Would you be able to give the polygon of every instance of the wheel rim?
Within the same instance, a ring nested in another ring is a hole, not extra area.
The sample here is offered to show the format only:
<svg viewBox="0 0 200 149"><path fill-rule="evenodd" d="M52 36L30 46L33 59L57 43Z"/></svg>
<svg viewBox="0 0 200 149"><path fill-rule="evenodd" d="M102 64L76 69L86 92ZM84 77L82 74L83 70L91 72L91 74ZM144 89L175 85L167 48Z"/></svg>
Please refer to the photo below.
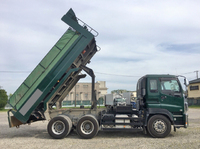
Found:
<svg viewBox="0 0 200 149"><path fill-rule="evenodd" d="M87 135L92 133L94 130L94 126L92 122L88 120L84 121L81 125L81 129L82 133L87 134Z"/></svg>
<svg viewBox="0 0 200 149"><path fill-rule="evenodd" d="M154 130L158 133L162 134L166 131L167 127L166 123L162 120L159 119L159 120L154 121L153 126Z"/></svg>
<svg viewBox="0 0 200 149"><path fill-rule="evenodd" d="M58 135L62 134L65 130L65 124L61 121L58 121L54 122L52 126L52 130L54 134Z"/></svg>

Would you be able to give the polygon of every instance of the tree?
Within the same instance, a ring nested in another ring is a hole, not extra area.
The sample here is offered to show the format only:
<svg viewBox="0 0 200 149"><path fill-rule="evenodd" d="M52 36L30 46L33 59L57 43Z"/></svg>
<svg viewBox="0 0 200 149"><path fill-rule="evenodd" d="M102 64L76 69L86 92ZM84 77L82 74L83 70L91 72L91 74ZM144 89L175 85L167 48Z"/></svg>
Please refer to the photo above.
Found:
<svg viewBox="0 0 200 149"><path fill-rule="evenodd" d="M115 90L111 91L112 94L115 93L121 94L125 92L130 92L124 89L117 89L119 90Z"/></svg>
<svg viewBox="0 0 200 149"><path fill-rule="evenodd" d="M7 93L5 90L0 88L0 109L4 108L7 103L8 98Z"/></svg>

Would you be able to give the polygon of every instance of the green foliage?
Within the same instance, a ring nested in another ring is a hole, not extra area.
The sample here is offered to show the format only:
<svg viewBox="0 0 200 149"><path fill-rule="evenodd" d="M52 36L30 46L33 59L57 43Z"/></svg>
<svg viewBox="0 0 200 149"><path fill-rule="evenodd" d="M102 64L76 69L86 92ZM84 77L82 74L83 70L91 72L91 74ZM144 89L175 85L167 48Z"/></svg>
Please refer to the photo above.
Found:
<svg viewBox="0 0 200 149"><path fill-rule="evenodd" d="M10 98L13 94L10 93L8 96L8 99L10 99Z"/></svg>
<svg viewBox="0 0 200 149"><path fill-rule="evenodd" d="M119 90L115 90L111 91L112 94L115 93L121 94L125 92L130 92L124 89L117 89Z"/></svg>
<svg viewBox="0 0 200 149"><path fill-rule="evenodd" d="M7 112L9 110L7 109L0 109L0 112Z"/></svg>
<svg viewBox="0 0 200 149"><path fill-rule="evenodd" d="M193 105L189 106L189 108L193 108L200 109L200 105Z"/></svg>
<svg viewBox="0 0 200 149"><path fill-rule="evenodd" d="M0 109L3 109L7 103L8 98L7 93L4 89L0 89Z"/></svg>
<svg viewBox="0 0 200 149"><path fill-rule="evenodd" d="M104 102L104 101L103 97L100 97L97 102L99 103L97 104L103 104Z"/></svg>

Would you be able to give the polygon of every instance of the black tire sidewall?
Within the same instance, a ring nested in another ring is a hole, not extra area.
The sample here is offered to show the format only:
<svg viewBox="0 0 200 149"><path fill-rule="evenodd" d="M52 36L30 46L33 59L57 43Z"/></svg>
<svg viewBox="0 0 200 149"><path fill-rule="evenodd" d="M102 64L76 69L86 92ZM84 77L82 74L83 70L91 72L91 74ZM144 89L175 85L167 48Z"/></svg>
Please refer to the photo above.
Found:
<svg viewBox="0 0 200 149"><path fill-rule="evenodd" d="M79 120L77 125L76 128L77 133L81 138L86 139L90 139L94 137L94 135L95 137L97 133L99 128L98 121L93 117L89 116L85 116L83 117ZM94 127L94 129L92 133L90 134L86 134L82 133L81 128L81 124L85 121L88 120L93 123Z"/></svg>
<svg viewBox="0 0 200 149"><path fill-rule="evenodd" d="M171 123L165 116L161 115L155 115L153 116L149 119L147 128L148 132L152 137L159 138L163 138L168 136L171 131ZM167 129L164 133L160 134L155 131L152 125L153 125L154 121L157 121L155 120L160 120L164 121L164 122L166 125Z"/></svg>
<svg viewBox="0 0 200 149"><path fill-rule="evenodd" d="M51 120L48 124L47 129L50 136L56 139L62 139L63 138L68 134L69 130L69 125L67 120L63 117L56 117L52 119ZM59 135L53 133L52 128L53 123L57 121L62 121L65 125L65 129L63 133Z"/></svg>

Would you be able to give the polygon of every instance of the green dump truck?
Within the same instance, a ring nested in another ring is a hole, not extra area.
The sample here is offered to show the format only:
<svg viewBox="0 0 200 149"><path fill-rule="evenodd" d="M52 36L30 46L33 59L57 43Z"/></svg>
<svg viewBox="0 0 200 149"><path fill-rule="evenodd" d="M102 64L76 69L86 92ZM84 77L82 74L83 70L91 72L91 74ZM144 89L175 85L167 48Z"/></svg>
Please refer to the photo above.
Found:
<svg viewBox="0 0 200 149"><path fill-rule="evenodd" d="M188 126L188 121L186 95L177 76L171 75L147 75L139 79L137 86L137 101L136 108L133 108L132 104L118 105L111 105L104 108L97 108L97 101L94 87L95 77L93 70L86 66L94 55L99 49L94 38L99 34L95 30L75 16L76 15L71 8L61 19L70 26L48 53L18 88L8 102L12 107L12 109L8 111L8 121L10 127L18 127L23 124L29 124L33 122L44 120L49 120L47 130L50 136L57 139L64 138L74 129L81 138L87 139L92 138L97 134L99 130L106 131L142 131L146 133L148 132L151 136L160 138L165 137L171 132L171 126L174 126L174 132L178 128ZM91 108L78 108L62 109L62 102L67 95L80 79L86 77L86 74L79 73L83 70L92 77L92 83ZM184 78L186 86L186 79Z"/></svg>

